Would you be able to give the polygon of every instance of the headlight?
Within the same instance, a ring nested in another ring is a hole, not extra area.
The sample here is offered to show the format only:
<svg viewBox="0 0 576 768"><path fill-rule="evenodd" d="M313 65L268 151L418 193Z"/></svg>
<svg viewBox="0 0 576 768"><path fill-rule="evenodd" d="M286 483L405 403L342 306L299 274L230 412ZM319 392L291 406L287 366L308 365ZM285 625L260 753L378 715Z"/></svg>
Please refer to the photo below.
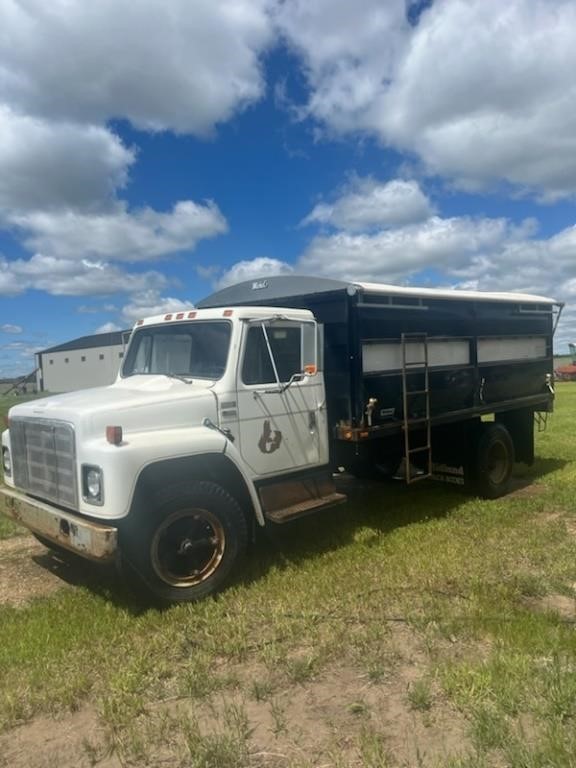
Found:
<svg viewBox="0 0 576 768"><path fill-rule="evenodd" d="M100 467L88 465L82 465L82 485L83 497L86 502L93 504L102 505L104 496L103 481L103 475Z"/></svg>
<svg viewBox="0 0 576 768"><path fill-rule="evenodd" d="M8 447L2 447L2 462L5 475L11 475L12 471L11 459L10 454Z"/></svg>

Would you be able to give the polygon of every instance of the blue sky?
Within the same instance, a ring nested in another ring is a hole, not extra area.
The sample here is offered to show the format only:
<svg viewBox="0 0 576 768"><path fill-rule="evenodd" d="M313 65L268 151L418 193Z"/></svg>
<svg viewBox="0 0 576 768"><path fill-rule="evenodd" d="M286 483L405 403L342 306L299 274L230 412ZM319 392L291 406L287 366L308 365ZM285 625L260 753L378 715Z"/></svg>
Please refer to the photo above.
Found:
<svg viewBox="0 0 576 768"><path fill-rule="evenodd" d="M574 196L576 185L576 56L576 5L570 0L447 0L354 0L102 0L94 5L77 0L0 0L0 377L31 371L34 351L86 334L128 327L140 316L188 306L218 287L243 279L291 272L416 285L522 291L552 296L567 303L557 336L556 349L562 353L576 336L576 238Z"/></svg>

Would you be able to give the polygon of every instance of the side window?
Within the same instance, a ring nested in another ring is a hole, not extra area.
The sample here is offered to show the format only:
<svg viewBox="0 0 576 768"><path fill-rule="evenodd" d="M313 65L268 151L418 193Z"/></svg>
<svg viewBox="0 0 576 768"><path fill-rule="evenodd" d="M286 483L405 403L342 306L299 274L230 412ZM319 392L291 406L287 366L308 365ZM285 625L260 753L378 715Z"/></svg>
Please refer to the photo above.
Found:
<svg viewBox="0 0 576 768"><path fill-rule="evenodd" d="M257 384L271 383L275 382L275 377L264 335L261 326L254 325L249 328L247 336L242 372L242 382L250 385Z"/></svg>
<svg viewBox="0 0 576 768"><path fill-rule="evenodd" d="M300 325L294 324L278 325L274 324L266 326L266 337L260 324L252 326L248 329L242 372L242 381L246 384L271 384L277 382L274 368L275 364L279 382L284 383L288 382L293 374L302 372L302 329ZM274 358L274 366L271 359L268 344Z"/></svg>

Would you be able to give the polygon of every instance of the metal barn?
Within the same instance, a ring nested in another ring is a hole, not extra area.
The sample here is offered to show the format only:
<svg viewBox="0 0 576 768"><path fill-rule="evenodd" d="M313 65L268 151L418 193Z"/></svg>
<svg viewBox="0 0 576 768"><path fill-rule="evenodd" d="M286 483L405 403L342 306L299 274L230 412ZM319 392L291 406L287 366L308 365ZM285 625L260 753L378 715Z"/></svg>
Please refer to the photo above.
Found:
<svg viewBox="0 0 576 768"><path fill-rule="evenodd" d="M37 390L58 393L111 384L116 379L130 331L117 331L81 337L36 353Z"/></svg>

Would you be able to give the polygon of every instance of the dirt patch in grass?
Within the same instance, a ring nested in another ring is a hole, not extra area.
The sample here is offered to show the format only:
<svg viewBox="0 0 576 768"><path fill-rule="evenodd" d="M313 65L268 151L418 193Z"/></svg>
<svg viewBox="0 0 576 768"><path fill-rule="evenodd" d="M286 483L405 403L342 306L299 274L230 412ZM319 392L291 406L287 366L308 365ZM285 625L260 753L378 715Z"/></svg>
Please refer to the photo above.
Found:
<svg viewBox="0 0 576 768"><path fill-rule="evenodd" d="M79 768L87 768L93 765L90 753L85 744L103 742L104 734L94 710L87 708L57 719L53 718L39 717L25 725L14 729L4 737L0 737L0 767L8 766L15 768L57 768L71 768L75 765ZM102 768L116 768L122 765L116 755L104 756L97 764Z"/></svg>
<svg viewBox="0 0 576 768"><path fill-rule="evenodd" d="M0 604L21 605L36 597L49 595L66 584L57 575L44 566L44 561L50 557L44 547L31 536L18 536L11 539L0 541Z"/></svg>
<svg viewBox="0 0 576 768"><path fill-rule="evenodd" d="M525 597L524 602L529 609L546 613L555 613L562 618L568 621L572 621L576 620L576 598L567 596L560 594L549 594L541 597Z"/></svg>
<svg viewBox="0 0 576 768"><path fill-rule="evenodd" d="M534 482L530 479L518 477L513 477L511 481L511 490L508 496L514 498L534 498L544 493L545 489L544 485Z"/></svg>
<svg viewBox="0 0 576 768"><path fill-rule="evenodd" d="M45 547L30 535L22 535L0 541L0 605L21 606L38 597L46 597L71 584L79 585L90 580L95 582L109 576L102 568L72 555L60 556Z"/></svg>
<svg viewBox="0 0 576 768"><path fill-rule="evenodd" d="M371 684L357 668L333 667L303 684L292 684L274 692L264 700L256 700L247 686L218 694L208 700L181 699L149 705L141 716L126 729L103 723L94 709L85 709L60 719L38 718L0 737L0 754L11 768L84 768L96 764L102 768L132 765L199 765L275 767L286 766L337 766L344 768L371 765L432 765L467 750L466 723L430 681L429 697L418 706L410 691L424 671L419 665L405 660L398 663L393 674L379 684ZM200 758L209 753L213 762L205 762Z"/></svg>

